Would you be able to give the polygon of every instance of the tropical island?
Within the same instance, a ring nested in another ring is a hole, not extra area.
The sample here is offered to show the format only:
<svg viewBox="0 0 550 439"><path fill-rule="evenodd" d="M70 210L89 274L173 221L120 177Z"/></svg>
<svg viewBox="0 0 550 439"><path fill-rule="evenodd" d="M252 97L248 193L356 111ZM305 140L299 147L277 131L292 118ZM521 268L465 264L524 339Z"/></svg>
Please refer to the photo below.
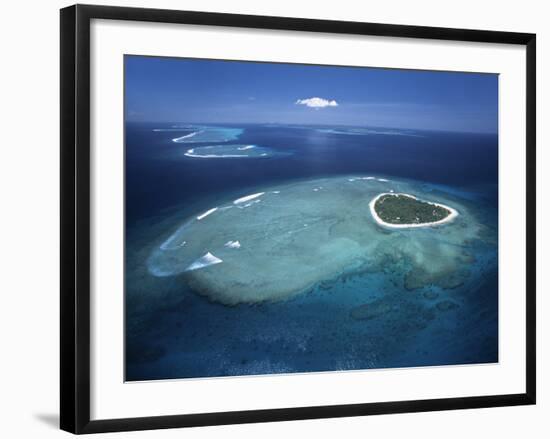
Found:
<svg viewBox="0 0 550 439"><path fill-rule="evenodd" d="M445 223L454 219L458 214L457 210L439 203L424 201L417 198L415 196L403 193L382 193L377 196L371 201L370 206L371 214L378 224L388 227L398 228L421 227L437 225Z"/></svg>

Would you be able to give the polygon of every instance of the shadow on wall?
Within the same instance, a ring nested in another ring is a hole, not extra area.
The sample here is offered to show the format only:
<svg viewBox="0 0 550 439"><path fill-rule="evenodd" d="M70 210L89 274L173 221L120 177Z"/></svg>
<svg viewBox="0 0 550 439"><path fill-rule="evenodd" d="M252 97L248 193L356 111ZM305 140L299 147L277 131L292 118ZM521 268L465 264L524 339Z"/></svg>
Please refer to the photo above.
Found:
<svg viewBox="0 0 550 439"><path fill-rule="evenodd" d="M50 428L59 429L59 415L57 414L34 414L35 419L39 420L41 422Z"/></svg>

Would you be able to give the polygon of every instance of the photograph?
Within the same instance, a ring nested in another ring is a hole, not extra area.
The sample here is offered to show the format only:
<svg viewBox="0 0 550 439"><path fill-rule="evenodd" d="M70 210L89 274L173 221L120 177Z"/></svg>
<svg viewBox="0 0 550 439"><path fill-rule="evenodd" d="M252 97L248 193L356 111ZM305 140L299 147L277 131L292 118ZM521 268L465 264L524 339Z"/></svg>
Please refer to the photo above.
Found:
<svg viewBox="0 0 550 439"><path fill-rule="evenodd" d="M499 362L499 243L499 74L235 60L166 57L125 54L124 59L124 247L124 381L215 378L273 374L353 372L376 369L478 365Z"/></svg>

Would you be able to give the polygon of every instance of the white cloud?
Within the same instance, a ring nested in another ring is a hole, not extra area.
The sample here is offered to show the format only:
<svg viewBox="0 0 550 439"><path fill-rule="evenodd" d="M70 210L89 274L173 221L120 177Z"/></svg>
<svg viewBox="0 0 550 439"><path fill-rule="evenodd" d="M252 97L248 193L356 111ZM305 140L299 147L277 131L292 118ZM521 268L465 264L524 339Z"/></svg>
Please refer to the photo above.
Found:
<svg viewBox="0 0 550 439"><path fill-rule="evenodd" d="M301 105L305 105L312 108L318 109L328 107L335 107L339 104L334 100L330 100L318 97L312 97L305 99L298 99L294 104Z"/></svg>

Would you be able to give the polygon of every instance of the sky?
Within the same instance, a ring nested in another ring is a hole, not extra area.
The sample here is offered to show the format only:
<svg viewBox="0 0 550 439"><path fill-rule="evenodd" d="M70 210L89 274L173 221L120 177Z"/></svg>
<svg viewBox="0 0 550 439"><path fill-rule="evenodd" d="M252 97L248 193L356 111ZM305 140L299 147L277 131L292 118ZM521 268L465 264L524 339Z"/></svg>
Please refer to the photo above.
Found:
<svg viewBox="0 0 550 439"><path fill-rule="evenodd" d="M132 56L125 56L125 100L127 121L189 123L266 123L369 126L407 129L486 133L496 133L498 129L498 74L488 74L311 65Z"/></svg>

